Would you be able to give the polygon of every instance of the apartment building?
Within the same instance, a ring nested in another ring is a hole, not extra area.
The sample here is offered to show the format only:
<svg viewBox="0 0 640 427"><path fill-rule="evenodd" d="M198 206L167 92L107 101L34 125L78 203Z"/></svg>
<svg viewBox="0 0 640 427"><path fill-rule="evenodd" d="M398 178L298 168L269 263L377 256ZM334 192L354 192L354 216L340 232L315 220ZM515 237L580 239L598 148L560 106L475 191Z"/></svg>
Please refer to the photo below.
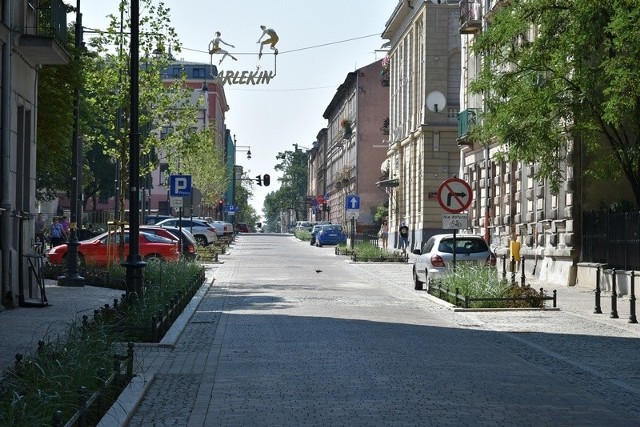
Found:
<svg viewBox="0 0 640 427"><path fill-rule="evenodd" d="M1 299L0 310L18 305L27 305L34 301L41 301L39 289L28 286L33 280L30 272L27 258L34 235L36 164L37 94L39 66L68 64L70 57L65 49L67 44L67 31L66 8L61 0L42 2L35 0L2 0L0 4L0 41L2 48L0 56L0 84L1 88L0 119L0 190L1 194L0 211L0 243Z"/></svg>
<svg viewBox="0 0 640 427"><path fill-rule="evenodd" d="M380 178L380 166L386 156L386 125L388 118L389 93L388 88L381 80L382 59L349 73L322 115L327 121L327 128L319 133L316 152L312 150L312 161L318 165L316 170L309 172L314 181L310 190L321 195L324 206L323 217L336 224L350 224L351 217L347 217L346 206L346 195L358 195L360 199L360 207L356 225L360 230L374 226L374 215L378 206L386 200L386 194L378 189L375 184Z"/></svg>
<svg viewBox="0 0 640 427"><path fill-rule="evenodd" d="M459 110L461 65L459 15L459 5L435 1L400 1L385 26L382 38L389 40L388 73L390 94L389 131L385 162L382 167L385 177L377 184L388 193L389 205L390 248L397 247L398 241L397 231L402 222L406 222L410 230L410 246L417 249L432 235L442 231L442 209L437 201L437 189L447 179L456 176L460 177L460 152L457 142L457 115Z"/></svg>

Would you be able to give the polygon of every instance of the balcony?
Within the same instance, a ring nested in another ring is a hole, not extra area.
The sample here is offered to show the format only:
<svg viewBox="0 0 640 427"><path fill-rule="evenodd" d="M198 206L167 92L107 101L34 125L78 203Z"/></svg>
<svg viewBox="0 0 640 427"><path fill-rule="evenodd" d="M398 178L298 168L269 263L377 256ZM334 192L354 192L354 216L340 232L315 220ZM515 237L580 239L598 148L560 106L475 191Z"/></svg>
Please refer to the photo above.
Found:
<svg viewBox="0 0 640 427"><path fill-rule="evenodd" d="M67 15L66 8L62 0L50 0L50 2L39 2L35 14L35 27L25 27L24 33L19 36L17 40L17 44L23 56L31 63L35 65L63 65L69 63L70 57L68 53L65 49L67 44Z"/></svg>
<svg viewBox="0 0 640 427"><path fill-rule="evenodd" d="M479 32L482 28L482 8L479 0L460 0L460 34L473 34Z"/></svg>
<svg viewBox="0 0 640 427"><path fill-rule="evenodd" d="M470 132L470 128L476 124L476 109L468 109L461 111L458 115L458 136L457 141L458 145L471 145L472 143L469 133Z"/></svg>

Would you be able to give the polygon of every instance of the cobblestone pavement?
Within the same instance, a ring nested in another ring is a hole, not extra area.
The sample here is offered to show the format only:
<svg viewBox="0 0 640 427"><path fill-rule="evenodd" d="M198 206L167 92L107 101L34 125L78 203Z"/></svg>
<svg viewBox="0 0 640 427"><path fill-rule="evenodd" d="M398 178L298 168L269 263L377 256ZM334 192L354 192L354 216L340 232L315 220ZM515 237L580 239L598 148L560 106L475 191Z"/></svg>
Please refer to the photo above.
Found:
<svg viewBox="0 0 640 427"><path fill-rule="evenodd" d="M455 312L423 291L413 291L410 264L353 264L333 254L333 248L314 248L289 236L242 235L213 271L215 282L204 293L173 348L147 347L138 352L140 376L146 384L144 396L127 423L132 426L294 426L523 425L587 425L640 426L640 371L636 358L640 326L604 314L593 315L593 292L577 288L558 288L559 311ZM115 419L105 419L103 425L115 425Z"/></svg>

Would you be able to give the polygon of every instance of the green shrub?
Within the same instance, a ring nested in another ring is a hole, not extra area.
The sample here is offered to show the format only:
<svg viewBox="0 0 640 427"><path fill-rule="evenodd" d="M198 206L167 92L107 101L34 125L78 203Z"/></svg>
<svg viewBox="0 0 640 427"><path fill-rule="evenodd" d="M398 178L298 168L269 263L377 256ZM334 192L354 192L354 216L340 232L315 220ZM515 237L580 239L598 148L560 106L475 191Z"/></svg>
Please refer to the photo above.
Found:
<svg viewBox="0 0 640 427"><path fill-rule="evenodd" d="M311 239L311 232L305 229L296 229L294 232L294 236L300 240L305 241L310 241Z"/></svg>
<svg viewBox="0 0 640 427"><path fill-rule="evenodd" d="M518 286L513 286L505 280L500 279L495 268L491 267L478 267L461 264L456 267L456 271L443 277L440 281L442 287L448 288L451 293L457 291L459 295L474 298L511 298L536 297L540 296L538 292L529 287L522 288ZM540 300L532 300L530 301L472 301L469 307L482 308L544 307L544 301Z"/></svg>

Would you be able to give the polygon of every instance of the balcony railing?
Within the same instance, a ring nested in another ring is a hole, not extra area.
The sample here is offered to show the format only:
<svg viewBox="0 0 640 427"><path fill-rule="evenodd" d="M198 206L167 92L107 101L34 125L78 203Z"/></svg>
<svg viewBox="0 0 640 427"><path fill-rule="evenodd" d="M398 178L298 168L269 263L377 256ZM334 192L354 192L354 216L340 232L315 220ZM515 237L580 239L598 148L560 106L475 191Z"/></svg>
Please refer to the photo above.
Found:
<svg viewBox="0 0 640 427"><path fill-rule="evenodd" d="M31 62L37 65L57 65L69 63L70 58L65 49L67 45L67 10L65 5L62 0L42 0L38 2L35 12L35 20L32 27L24 27L24 33L18 38L18 44L24 56Z"/></svg>
<svg viewBox="0 0 640 427"><path fill-rule="evenodd" d="M460 34L472 34L480 31L482 27L482 8L479 0L460 0Z"/></svg>
<svg viewBox="0 0 640 427"><path fill-rule="evenodd" d="M471 127L476 124L476 109L468 109L461 111L458 115L458 136L457 140L458 144L468 144L470 141L469 136L469 132Z"/></svg>

